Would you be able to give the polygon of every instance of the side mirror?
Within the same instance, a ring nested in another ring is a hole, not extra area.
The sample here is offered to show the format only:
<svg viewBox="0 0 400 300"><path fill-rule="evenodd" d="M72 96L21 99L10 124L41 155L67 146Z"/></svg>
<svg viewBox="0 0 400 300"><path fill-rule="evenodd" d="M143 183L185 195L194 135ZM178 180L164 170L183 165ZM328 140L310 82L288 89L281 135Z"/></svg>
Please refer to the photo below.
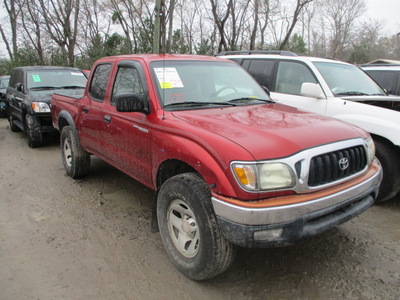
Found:
<svg viewBox="0 0 400 300"><path fill-rule="evenodd" d="M325 95L322 89L319 84L308 82L304 82L301 87L301 95L304 96L319 99L326 99Z"/></svg>
<svg viewBox="0 0 400 300"><path fill-rule="evenodd" d="M20 92L23 92L23 84L21 83L17 83L15 86L16 90Z"/></svg>
<svg viewBox="0 0 400 300"><path fill-rule="evenodd" d="M128 93L124 94L121 94L116 97L116 110L119 112L142 112L146 114L147 114L151 111L150 110L146 102L138 95L134 93Z"/></svg>

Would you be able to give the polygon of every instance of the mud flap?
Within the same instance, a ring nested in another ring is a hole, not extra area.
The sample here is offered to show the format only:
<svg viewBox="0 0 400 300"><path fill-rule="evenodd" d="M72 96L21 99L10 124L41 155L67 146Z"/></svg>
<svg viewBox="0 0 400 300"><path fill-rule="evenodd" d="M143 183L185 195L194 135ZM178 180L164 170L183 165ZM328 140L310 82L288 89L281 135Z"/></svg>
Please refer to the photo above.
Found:
<svg viewBox="0 0 400 300"><path fill-rule="evenodd" d="M151 227L151 231L152 233L156 233L160 231L159 230L157 218L157 199L159 191L158 189L154 194L153 196L152 205L152 210Z"/></svg>

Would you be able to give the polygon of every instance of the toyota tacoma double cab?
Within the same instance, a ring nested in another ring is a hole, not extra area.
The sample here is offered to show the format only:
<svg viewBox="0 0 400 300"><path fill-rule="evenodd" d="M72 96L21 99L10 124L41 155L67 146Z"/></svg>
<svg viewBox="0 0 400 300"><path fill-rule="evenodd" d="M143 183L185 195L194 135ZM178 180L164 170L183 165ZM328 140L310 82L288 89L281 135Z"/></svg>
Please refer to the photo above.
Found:
<svg viewBox="0 0 400 300"><path fill-rule="evenodd" d="M298 56L292 52L262 51L229 51L220 53L219 56L235 61L250 73L259 83L270 91L271 98L277 102L332 117L351 123L362 128L371 134L376 145L376 155L383 167L383 178L378 201L388 200L400 193L400 97L389 96L380 86L358 67L337 60L313 57Z"/></svg>
<svg viewBox="0 0 400 300"><path fill-rule="evenodd" d="M193 280L205 280L224 272L233 261L236 245L244 247L267 247L291 244L304 237L314 235L354 218L374 204L382 177L380 164L374 157L374 144L369 134L359 128L340 121L273 102L262 87L243 69L231 61L203 56L149 54L108 57L100 59L93 65L84 95L80 98L54 94L51 101L53 126L60 131L61 158L66 172L72 179L89 175L91 155L95 155L155 191L152 230L159 231L168 256L178 269Z"/></svg>
<svg viewBox="0 0 400 300"><path fill-rule="evenodd" d="M10 75L9 84L6 90L6 95L8 107L8 115L11 132L22 131L26 133L29 147L34 148L42 146L43 140L45 134L57 133L57 130L52 126L50 105L51 97L54 92L59 92L68 93L71 95L77 94L82 95L85 87L87 79L82 71L78 69L66 67L46 66L27 66L15 68Z"/></svg>

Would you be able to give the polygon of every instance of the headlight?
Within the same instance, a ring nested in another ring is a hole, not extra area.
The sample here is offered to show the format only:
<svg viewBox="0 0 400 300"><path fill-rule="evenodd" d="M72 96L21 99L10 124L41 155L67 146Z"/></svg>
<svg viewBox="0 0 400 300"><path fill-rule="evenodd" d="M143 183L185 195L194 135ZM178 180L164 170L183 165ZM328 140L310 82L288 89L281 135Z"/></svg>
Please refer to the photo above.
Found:
<svg viewBox="0 0 400 300"><path fill-rule="evenodd" d="M371 163L375 156L375 145L372 138L370 136L366 141L367 151L368 159L368 163Z"/></svg>
<svg viewBox="0 0 400 300"><path fill-rule="evenodd" d="M238 182L244 189L253 191L270 190L290 188L295 186L296 182L293 170L288 165L281 163L264 163L260 164L240 163L234 163L232 166L232 170Z"/></svg>
<svg viewBox="0 0 400 300"><path fill-rule="evenodd" d="M51 112L50 108L48 104L44 102L33 102L31 106L32 106L32 109L36 112Z"/></svg>

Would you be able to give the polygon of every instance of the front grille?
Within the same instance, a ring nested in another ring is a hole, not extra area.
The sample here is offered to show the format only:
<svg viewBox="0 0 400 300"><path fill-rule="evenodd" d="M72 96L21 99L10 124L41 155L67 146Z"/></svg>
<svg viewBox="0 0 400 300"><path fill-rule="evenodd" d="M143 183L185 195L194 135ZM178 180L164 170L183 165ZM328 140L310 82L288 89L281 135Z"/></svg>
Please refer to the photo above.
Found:
<svg viewBox="0 0 400 300"><path fill-rule="evenodd" d="M366 167L367 161L367 155L363 146L356 146L354 147L348 148L333 152L323 154L312 158L310 166L308 185L313 187L333 182L345 178L362 170Z"/></svg>

